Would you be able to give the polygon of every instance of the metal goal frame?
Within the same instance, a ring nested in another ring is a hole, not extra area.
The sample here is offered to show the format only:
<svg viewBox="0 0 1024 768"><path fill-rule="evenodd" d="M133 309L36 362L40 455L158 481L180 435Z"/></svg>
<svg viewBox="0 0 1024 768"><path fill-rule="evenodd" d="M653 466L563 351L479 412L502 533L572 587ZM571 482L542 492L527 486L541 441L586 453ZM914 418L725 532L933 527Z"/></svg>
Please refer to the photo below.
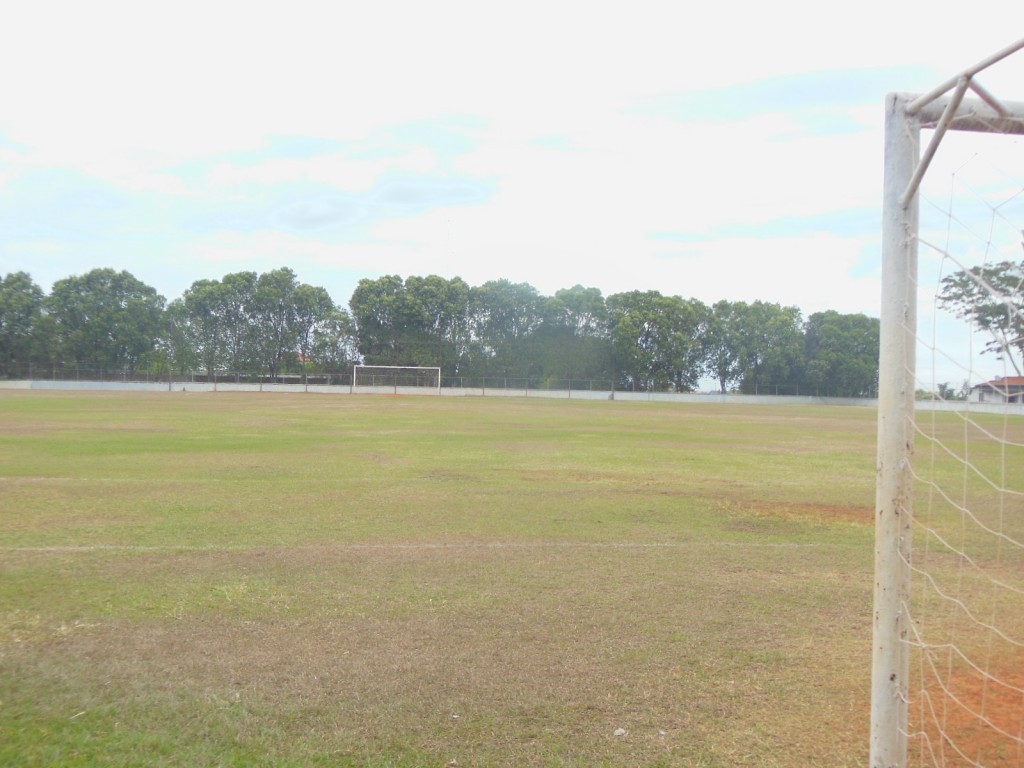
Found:
<svg viewBox="0 0 1024 768"><path fill-rule="evenodd" d="M440 396L441 390L441 368L437 366L407 366L356 364L353 368L352 390L371 391L375 389L389 389L395 394L421 392L428 389ZM400 371L418 372L432 372L432 376L436 376L436 383L427 388L416 384L399 384ZM394 378L392 383L383 386L359 381L360 372L368 369L386 370L394 372Z"/></svg>
<svg viewBox="0 0 1024 768"><path fill-rule="evenodd" d="M910 612L912 504L916 364L919 186L947 130L1024 135L1024 103L1000 101L973 80L982 70L1024 48L1024 38L994 54L923 95L892 93L886 97L882 249L882 285L877 454L874 601L873 611L870 764L873 768L905 768L907 763L910 656ZM923 154L920 150L920 134L925 128L935 131ZM975 97L965 98L970 89Z"/></svg>

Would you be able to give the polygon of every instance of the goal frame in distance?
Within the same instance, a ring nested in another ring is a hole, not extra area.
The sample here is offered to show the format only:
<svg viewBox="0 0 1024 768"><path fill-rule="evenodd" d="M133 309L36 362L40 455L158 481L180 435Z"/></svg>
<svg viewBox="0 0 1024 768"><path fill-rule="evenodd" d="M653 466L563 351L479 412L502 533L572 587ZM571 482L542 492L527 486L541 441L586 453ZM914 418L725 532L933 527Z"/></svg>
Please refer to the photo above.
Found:
<svg viewBox="0 0 1024 768"><path fill-rule="evenodd" d="M394 394L422 394L425 389L437 395L441 395L441 368L437 366L405 366L383 365L355 364L353 368L352 388L354 392L359 388L364 392L371 392L383 390L389 390ZM435 382L428 387L415 384L401 384L400 380L403 370L411 374L432 372ZM366 383L365 376L368 369L372 369L392 372L393 377L390 384ZM364 373L364 381L360 383L360 372Z"/></svg>

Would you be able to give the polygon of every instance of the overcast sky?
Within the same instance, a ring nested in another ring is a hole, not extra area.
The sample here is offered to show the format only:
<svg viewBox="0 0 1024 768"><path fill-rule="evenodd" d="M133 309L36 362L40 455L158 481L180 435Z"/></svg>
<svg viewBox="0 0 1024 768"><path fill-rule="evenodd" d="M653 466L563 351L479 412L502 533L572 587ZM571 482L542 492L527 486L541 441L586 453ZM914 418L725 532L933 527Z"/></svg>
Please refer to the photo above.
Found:
<svg viewBox="0 0 1024 768"><path fill-rule="evenodd" d="M460 276L472 285L499 278L528 282L547 295L578 283L610 293L647 288L705 301L758 299L818 311L878 313L883 102L887 91L924 92L1024 35L1021 2L988 1L965 15L963 2L832 2L451 2L105 2L13 2L4 9L0 46L0 275L24 269L48 292L54 280L100 267L124 268L172 300L198 279L286 266L345 305L359 279L387 274ZM1024 61L1012 61L979 79L1000 98L1024 100Z"/></svg>

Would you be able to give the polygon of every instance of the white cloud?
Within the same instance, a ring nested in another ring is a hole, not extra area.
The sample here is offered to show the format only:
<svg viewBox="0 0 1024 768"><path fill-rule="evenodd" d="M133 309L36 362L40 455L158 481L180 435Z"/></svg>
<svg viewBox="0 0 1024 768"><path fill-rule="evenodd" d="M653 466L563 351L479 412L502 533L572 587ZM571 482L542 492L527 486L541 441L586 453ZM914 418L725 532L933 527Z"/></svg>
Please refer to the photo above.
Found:
<svg viewBox="0 0 1024 768"><path fill-rule="evenodd" d="M880 206L882 97L865 105L866 71L881 67L910 74L914 83L892 82L891 91L929 86L1007 44L989 21L1020 16L1015 3L990 2L978 24L947 0L859 8L837 20L835 8L815 2L704 4L697 11L675 1L628 5L590 2L487 4L457 0L364 3L296 2L287 4L182 2L166 5L97 1L20 3L7 10L0 34L0 66L7 73L0 137L0 213L25 210L25 201L4 199L22 174L41 167L112 185L154 229L152 252L165 261L161 290L170 295L203 276L288 265L344 302L358 277L391 273L460 275L474 284L501 277L529 282L547 293L582 282L606 292L650 288L708 300L761 298L804 308L870 311L877 306L877 277L856 278L876 238L843 230L844 215ZM40 221L53 247L82 272L103 252L120 264L139 260L140 237L120 243L111 235L87 248ZM788 80L798 110L783 101L766 107L755 97L766 79L835 72L834 88L816 101L807 79ZM699 115L681 119L651 108L726 87ZM999 96L1019 99L1020 65L983 74L981 81ZM275 136L326 139L323 148L296 156L275 146ZM794 228L809 218L822 223L811 235ZM26 242L9 244L9 253L30 254ZM677 242L652 239L657 233L675 233Z"/></svg>
<svg viewBox="0 0 1024 768"><path fill-rule="evenodd" d="M214 164L204 180L212 188L233 187L251 184L267 186L305 182L330 186L341 192L360 192L370 188L386 175L405 172L427 174L437 171L440 164L438 158L425 146L392 156L369 159L355 158L345 152L334 152L306 158L268 158L261 161L244 164L221 162Z"/></svg>

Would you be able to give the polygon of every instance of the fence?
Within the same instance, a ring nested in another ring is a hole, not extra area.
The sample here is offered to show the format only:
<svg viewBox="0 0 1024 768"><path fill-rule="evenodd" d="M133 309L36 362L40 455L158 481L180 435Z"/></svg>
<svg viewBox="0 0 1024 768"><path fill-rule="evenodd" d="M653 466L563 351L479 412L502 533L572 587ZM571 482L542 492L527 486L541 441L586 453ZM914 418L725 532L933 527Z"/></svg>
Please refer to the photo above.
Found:
<svg viewBox="0 0 1024 768"><path fill-rule="evenodd" d="M219 372L211 376L201 371L176 372L120 369L116 370L79 367L43 368L36 366L26 366L9 372L7 380L51 382L91 382L149 384L162 384L174 389L188 384L290 386L333 387L350 387L354 384L352 372L288 372L271 375L248 372ZM506 390L518 392L556 392L677 393L671 389L650 390L618 384L607 379L558 378L554 377L503 375L474 376L446 375L442 373L441 388L457 390ZM742 394L773 397L850 398L826 387L810 389L796 385L766 385ZM720 394L716 383L708 382L701 392ZM876 397L877 391L863 393L862 399ZM731 390L728 394L740 394L739 390Z"/></svg>

